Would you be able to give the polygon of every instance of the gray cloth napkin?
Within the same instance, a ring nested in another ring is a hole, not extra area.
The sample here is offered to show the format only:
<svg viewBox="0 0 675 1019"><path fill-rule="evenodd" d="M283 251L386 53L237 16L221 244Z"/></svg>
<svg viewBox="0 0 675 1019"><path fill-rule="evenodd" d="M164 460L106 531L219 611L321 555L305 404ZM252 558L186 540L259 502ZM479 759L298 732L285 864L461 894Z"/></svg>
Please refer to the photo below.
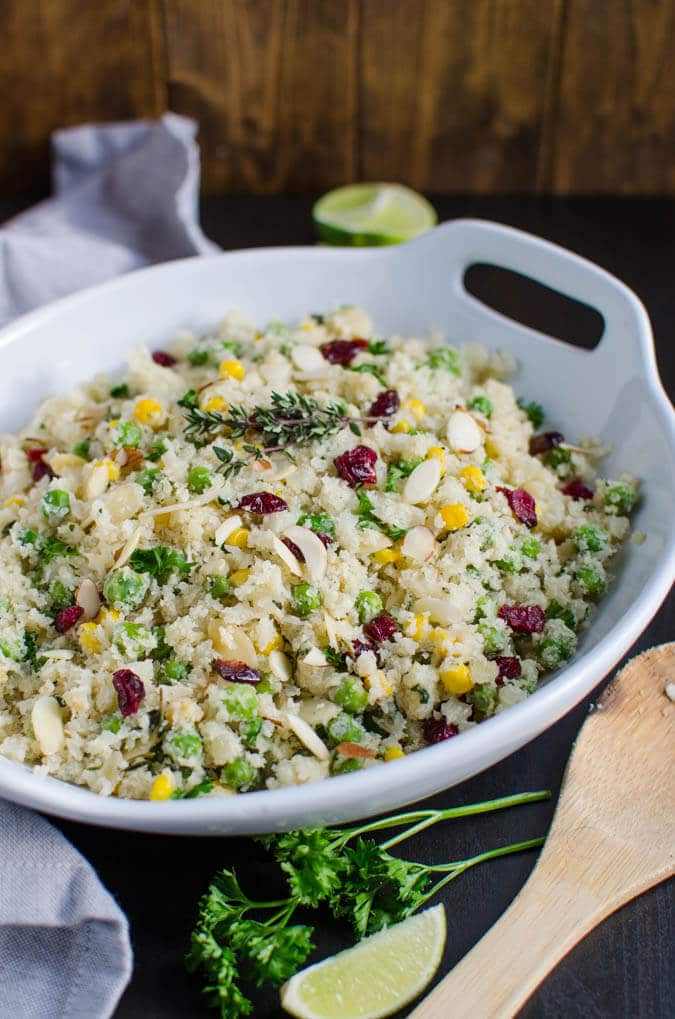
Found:
<svg viewBox="0 0 675 1019"><path fill-rule="evenodd" d="M57 132L53 138L55 196L0 227L0 324L49 300L147 264L218 250L201 232L198 219L199 159L194 122L169 113L158 121L80 127ZM0 799L0 1019L106 1019L111 1015L131 975L132 957L126 918L87 862L62 835L40 816Z"/></svg>

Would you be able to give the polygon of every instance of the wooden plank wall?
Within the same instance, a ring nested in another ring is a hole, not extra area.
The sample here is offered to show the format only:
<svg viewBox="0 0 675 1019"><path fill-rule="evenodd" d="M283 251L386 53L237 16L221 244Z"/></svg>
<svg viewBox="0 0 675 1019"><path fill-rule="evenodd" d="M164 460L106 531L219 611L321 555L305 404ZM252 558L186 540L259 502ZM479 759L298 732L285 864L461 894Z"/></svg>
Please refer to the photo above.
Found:
<svg viewBox="0 0 675 1019"><path fill-rule="evenodd" d="M439 192L604 193L646 194L675 193L675 0L0 0L0 186L4 194L46 190L48 182L48 137L53 129L86 121L154 117L169 109L199 119L205 190L260 192L319 190L354 179L400 179L420 189Z"/></svg>

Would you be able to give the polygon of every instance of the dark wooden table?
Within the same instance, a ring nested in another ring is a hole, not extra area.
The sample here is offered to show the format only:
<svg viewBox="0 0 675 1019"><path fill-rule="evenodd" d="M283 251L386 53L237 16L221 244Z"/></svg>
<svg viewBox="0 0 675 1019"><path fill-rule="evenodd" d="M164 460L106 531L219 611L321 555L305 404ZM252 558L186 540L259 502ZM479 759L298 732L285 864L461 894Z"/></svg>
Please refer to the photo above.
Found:
<svg viewBox="0 0 675 1019"><path fill-rule="evenodd" d="M182 963L197 900L218 867L235 865L245 887L266 882L267 854L249 840L159 837L100 830L71 823L55 822L90 861L130 918L136 960L135 974L117 1010L116 1019L173 1019L211 1015L200 994L198 982L186 975ZM673 241L675 234L675 202L663 200L484 198L444 197L435 201L442 220L466 215L490 218L532 231L583 254L619 276L641 296L652 317L662 378L672 397L675 387L675 350L672 339L675 308ZM673 961L673 882L652 890L611 917L575 949L531 998L521 1015L525 1019L664 1019L673 1015L675 976ZM554 800L490 817L468 820L429 831L408 847L419 858L430 861L460 858L488 846L545 834L572 744L589 706L586 701L533 743L481 775L429 801L430 807L453 805L529 789L551 788ZM524 883L535 862L534 852L497 861L468 873L445 890L449 937L441 974L459 960L501 914ZM207 233L226 248L313 242L307 196L214 198L204 202L203 219ZM673 595L630 653L673 638ZM345 930L327 921L319 936L319 956L347 945ZM539 320L555 331L569 329L569 320L557 308L541 311ZM254 1014L261 1019L282 1015L273 994L260 998Z"/></svg>

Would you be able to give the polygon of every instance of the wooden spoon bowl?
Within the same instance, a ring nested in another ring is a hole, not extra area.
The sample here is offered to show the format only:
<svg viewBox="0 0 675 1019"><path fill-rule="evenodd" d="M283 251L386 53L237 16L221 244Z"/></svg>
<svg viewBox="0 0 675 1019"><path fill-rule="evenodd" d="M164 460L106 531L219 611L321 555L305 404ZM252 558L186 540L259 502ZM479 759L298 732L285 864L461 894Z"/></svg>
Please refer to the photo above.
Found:
<svg viewBox="0 0 675 1019"><path fill-rule="evenodd" d="M487 934L411 1014L412 1019L511 1019L562 957L595 926L623 904L675 873L675 706L665 694L666 685L675 681L675 642L649 650L631 661L607 688L580 731L569 762L551 829L534 871L514 902Z"/></svg>

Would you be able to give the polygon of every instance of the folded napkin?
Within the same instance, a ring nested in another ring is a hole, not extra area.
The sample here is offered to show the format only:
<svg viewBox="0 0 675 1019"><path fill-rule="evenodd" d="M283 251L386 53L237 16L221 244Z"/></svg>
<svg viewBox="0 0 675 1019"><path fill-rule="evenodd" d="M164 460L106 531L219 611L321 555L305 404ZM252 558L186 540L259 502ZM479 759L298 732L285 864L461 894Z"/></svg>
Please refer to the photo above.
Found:
<svg viewBox="0 0 675 1019"><path fill-rule="evenodd" d="M158 121L82 127L57 132L54 137L55 196L0 227L0 324L49 300L147 264L218 250L201 232L198 219L199 163L195 122L168 113ZM62 835L40 816L0 799L0 1019L104 1019L111 1015L131 975L132 957L126 918L87 862Z"/></svg>

